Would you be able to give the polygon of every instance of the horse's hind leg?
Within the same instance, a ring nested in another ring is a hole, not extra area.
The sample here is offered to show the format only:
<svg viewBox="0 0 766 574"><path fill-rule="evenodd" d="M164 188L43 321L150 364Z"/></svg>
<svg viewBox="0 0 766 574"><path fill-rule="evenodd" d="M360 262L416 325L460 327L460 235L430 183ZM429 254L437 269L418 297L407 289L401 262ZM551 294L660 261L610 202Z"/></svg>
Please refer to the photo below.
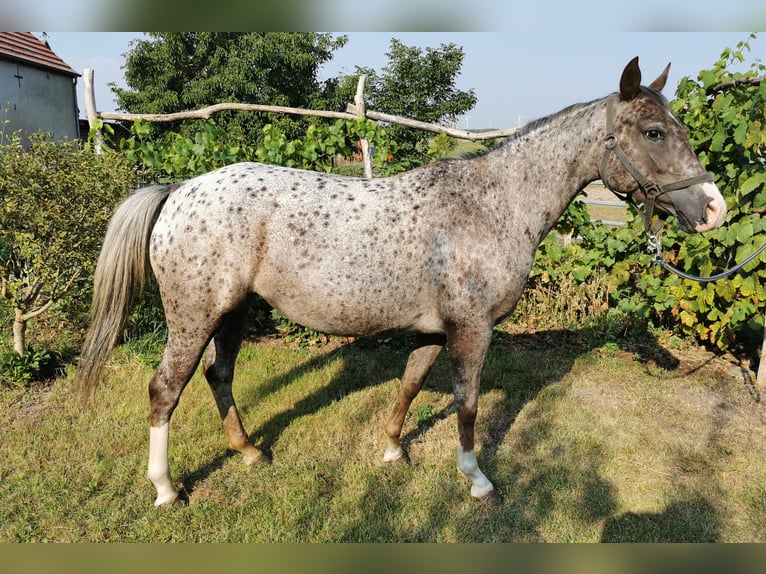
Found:
<svg viewBox="0 0 766 574"><path fill-rule="evenodd" d="M170 477L168 459L169 428L170 418L178 403L181 393L192 376L198 363L207 338L194 341L181 337L175 337L173 331L169 329L168 343L162 359L149 384L150 408L150 436L148 470L147 474L157 490L156 506L170 506L178 501L178 492L172 484Z"/></svg>
<svg viewBox="0 0 766 574"><path fill-rule="evenodd" d="M391 462L402 459L403 453L400 442L401 433L406 414L412 402L421 389L424 382L439 353L444 346L446 340L443 335L429 334L417 334L414 348L409 356L395 405L385 427L388 443L384 455L384 461Z"/></svg>
<svg viewBox="0 0 766 574"><path fill-rule="evenodd" d="M250 442L241 421L232 393L232 385L235 362L241 343L247 307L243 306L225 316L209 344L203 368L217 405L230 448L243 454L245 463L251 465L266 461L264 454Z"/></svg>

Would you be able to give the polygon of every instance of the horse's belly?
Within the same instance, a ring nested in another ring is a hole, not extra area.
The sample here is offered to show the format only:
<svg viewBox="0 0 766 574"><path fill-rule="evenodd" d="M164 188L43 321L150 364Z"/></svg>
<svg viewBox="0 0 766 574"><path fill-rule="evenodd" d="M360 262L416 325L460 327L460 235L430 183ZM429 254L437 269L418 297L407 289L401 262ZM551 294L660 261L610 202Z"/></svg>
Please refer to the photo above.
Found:
<svg viewBox="0 0 766 574"><path fill-rule="evenodd" d="M336 313L331 310L318 310L278 306L277 309L290 319L295 322L320 332L333 335L358 336L378 336L409 331L428 332L442 332L441 322L437 320L423 320L423 317L394 316L382 314L361 309L356 312L352 310L346 310Z"/></svg>
<svg viewBox="0 0 766 574"><path fill-rule="evenodd" d="M279 274L279 281L260 277L252 289L284 315L295 322L324 333L342 335L370 336L384 333L411 330L440 332L442 328L442 322L435 307L435 300L418 287L418 282L404 284L393 277L349 268L347 272L337 269L329 269Z"/></svg>

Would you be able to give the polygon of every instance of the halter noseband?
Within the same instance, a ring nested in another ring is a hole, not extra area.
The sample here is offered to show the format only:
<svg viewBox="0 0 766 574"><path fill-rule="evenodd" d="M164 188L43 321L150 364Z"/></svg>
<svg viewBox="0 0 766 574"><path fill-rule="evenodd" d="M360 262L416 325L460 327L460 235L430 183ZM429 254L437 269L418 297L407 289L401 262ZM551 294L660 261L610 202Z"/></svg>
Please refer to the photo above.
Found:
<svg viewBox="0 0 766 574"><path fill-rule="evenodd" d="M622 193L610 188L604 179L608 166L609 154L614 153L626 169L638 184L645 196L643 219L645 229L649 234L656 200L659 196L672 191L689 187L696 184L714 181L712 177L708 172L703 174L668 184L661 185L646 178L630 161L618 143L613 127L614 102L618 95L613 93L607 100L606 122L607 134L605 140L605 147L600 166L600 174L605 186L623 201L634 201L631 193Z"/></svg>

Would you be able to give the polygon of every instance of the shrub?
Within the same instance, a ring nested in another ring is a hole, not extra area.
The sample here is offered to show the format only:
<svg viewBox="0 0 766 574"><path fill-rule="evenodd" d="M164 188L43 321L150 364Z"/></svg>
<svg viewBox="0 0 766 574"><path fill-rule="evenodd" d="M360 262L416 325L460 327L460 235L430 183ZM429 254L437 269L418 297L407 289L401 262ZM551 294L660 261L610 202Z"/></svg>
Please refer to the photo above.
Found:
<svg viewBox="0 0 766 574"><path fill-rule="evenodd" d="M9 386L22 388L28 386L33 382L45 380L56 376L61 367L60 358L54 353L45 348L36 349L28 348L23 357L13 350L0 349L0 386Z"/></svg>
<svg viewBox="0 0 766 574"><path fill-rule="evenodd" d="M108 152L98 155L74 142L57 143L48 140L47 134L40 133L29 136L30 146L25 151L18 133L8 138L9 143L0 147L0 272L0 302L9 308L13 317L14 347L19 356L26 352L25 332L30 319L51 311L58 313L70 324L83 324L89 306L92 275L108 220L117 202L129 192L133 177L133 169L119 154Z"/></svg>

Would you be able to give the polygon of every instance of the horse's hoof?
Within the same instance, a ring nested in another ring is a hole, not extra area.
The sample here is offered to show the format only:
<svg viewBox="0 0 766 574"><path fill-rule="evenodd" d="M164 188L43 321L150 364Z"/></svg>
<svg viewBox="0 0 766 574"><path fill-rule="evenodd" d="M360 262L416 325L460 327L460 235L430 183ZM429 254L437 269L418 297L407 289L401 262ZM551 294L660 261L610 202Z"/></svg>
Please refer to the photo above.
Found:
<svg viewBox="0 0 766 574"><path fill-rule="evenodd" d="M269 463L270 459L265 453L256 447L252 447L246 451L243 451L243 459L246 465L253 466Z"/></svg>
<svg viewBox="0 0 766 574"><path fill-rule="evenodd" d="M189 499L188 495L185 490L182 489L177 495L174 499L165 501L158 504L154 503L156 507L162 509L174 509L187 507L189 504Z"/></svg>
<svg viewBox="0 0 766 574"><path fill-rule="evenodd" d="M484 505L488 505L492 507L497 507L502 505L502 497L497 490L493 489L492 491L481 496L474 498L477 502Z"/></svg>

